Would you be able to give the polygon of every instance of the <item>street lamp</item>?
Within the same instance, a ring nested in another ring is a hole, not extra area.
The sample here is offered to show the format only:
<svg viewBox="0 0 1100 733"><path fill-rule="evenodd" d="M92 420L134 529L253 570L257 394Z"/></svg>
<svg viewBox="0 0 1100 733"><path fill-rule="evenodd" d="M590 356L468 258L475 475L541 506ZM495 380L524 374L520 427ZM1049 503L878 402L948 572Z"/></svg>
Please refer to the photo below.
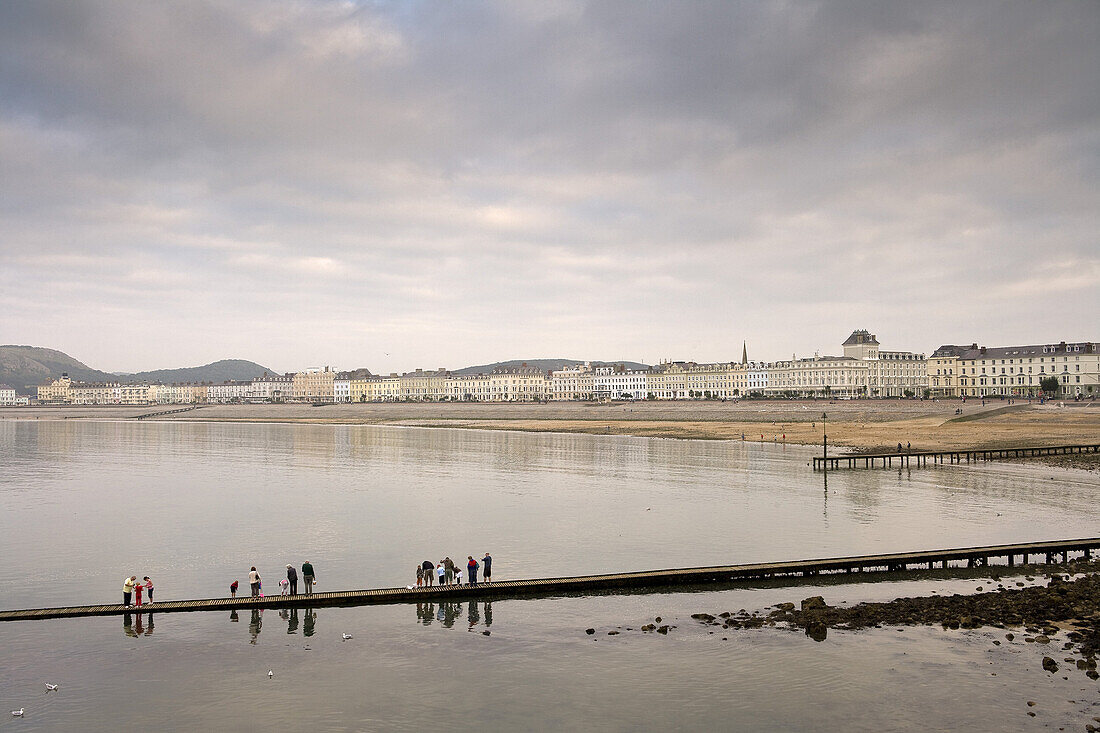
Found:
<svg viewBox="0 0 1100 733"><path fill-rule="evenodd" d="M827 441L826 424L827 414L823 412L822 420L823 422L823 459L826 459L824 464L827 471Z"/></svg>

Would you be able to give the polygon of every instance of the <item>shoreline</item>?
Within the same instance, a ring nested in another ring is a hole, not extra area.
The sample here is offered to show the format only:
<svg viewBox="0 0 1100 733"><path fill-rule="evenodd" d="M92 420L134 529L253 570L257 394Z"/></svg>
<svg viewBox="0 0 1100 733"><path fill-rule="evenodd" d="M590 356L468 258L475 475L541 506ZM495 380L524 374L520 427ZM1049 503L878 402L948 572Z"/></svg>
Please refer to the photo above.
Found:
<svg viewBox="0 0 1100 733"><path fill-rule="evenodd" d="M1100 403L1013 404L990 400L984 407L979 402L954 400L758 401L735 402L545 403L496 404L476 403L375 403L314 406L297 404L206 405L180 413L150 416L149 422L202 422L371 425L628 436L699 440L742 440L746 442L820 446L822 442L822 413L827 415L825 422L831 452L893 452L899 442L916 450L973 449L1100 442ZM53 406L45 407L0 408L0 423L25 421L120 420L137 422L138 417L162 410L164 406ZM1043 464L1100 470L1100 461L1094 456L1057 456Z"/></svg>

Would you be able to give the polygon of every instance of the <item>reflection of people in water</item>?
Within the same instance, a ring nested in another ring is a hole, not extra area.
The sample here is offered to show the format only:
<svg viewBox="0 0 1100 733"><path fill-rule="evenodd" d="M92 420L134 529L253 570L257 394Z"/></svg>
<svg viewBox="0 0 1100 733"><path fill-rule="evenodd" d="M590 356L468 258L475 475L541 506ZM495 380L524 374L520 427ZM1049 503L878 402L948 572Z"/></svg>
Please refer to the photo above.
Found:
<svg viewBox="0 0 1100 733"><path fill-rule="evenodd" d="M142 635L144 631L143 624L143 617L141 613L137 613L136 616L136 623L134 629L134 636L138 636Z"/></svg>
<svg viewBox="0 0 1100 733"><path fill-rule="evenodd" d="M308 608L304 610L303 633L304 637L310 637L314 634L315 626L315 622L317 615L313 610Z"/></svg>
<svg viewBox="0 0 1100 733"><path fill-rule="evenodd" d="M235 609L231 610L230 619L231 622L239 622L239 618L238 613Z"/></svg>
<svg viewBox="0 0 1100 733"><path fill-rule="evenodd" d="M290 617L288 621L288 627L287 634L296 634L299 624L298 609L293 607L290 611Z"/></svg>
<svg viewBox="0 0 1100 733"><path fill-rule="evenodd" d="M132 616L130 613L124 613L123 623L124 625L124 633L128 636L137 638L137 634L134 630Z"/></svg>
<svg viewBox="0 0 1100 733"><path fill-rule="evenodd" d="M152 634L154 630L153 614L149 612L148 617L148 624L144 635L148 636Z"/></svg>
<svg viewBox="0 0 1100 733"><path fill-rule="evenodd" d="M253 608L251 612L250 624L249 625L250 643L255 645L262 626L262 609Z"/></svg>
<svg viewBox="0 0 1100 733"><path fill-rule="evenodd" d="M451 628L463 612L463 603L442 601L437 607L435 603L416 603L416 614L418 622L426 626L431 625L434 619L446 628ZM467 618L470 629L482 622L482 613L484 616L484 626L489 627L493 623L491 602L484 602L483 608L479 609L475 601L470 601L467 610Z"/></svg>

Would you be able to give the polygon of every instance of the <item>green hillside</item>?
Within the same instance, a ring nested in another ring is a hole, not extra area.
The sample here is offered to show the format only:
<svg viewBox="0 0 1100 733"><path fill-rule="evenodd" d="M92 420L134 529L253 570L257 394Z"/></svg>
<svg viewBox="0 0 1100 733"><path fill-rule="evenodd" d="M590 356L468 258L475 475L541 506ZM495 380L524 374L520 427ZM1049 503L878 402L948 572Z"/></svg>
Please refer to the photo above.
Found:
<svg viewBox="0 0 1100 733"><path fill-rule="evenodd" d="M249 380L275 371L250 361L236 359L222 360L202 366L141 372L132 374L114 374L96 370L60 351L41 347L13 345L2 345L0 349L0 383L7 384L15 388L19 394L34 395L38 385L46 384L66 373L73 381L90 382L117 382L121 383L150 382L170 383L179 382L219 382L229 380Z"/></svg>
<svg viewBox="0 0 1100 733"><path fill-rule="evenodd" d="M66 373L74 380L94 382L118 381L118 377L92 368L60 351L39 347L15 345L2 345L0 349L0 382L14 387L19 394L34 395L36 386L48 383Z"/></svg>
<svg viewBox="0 0 1100 733"><path fill-rule="evenodd" d="M582 364L586 360L570 359L529 359L525 360L512 360L477 366L472 366L451 371L455 374L462 375L484 373L490 373L493 369L526 366L536 367L545 372L560 369L564 366ZM615 365L621 365L629 370L648 369L648 365L630 361L615 361L611 362L591 361L592 366Z"/></svg>

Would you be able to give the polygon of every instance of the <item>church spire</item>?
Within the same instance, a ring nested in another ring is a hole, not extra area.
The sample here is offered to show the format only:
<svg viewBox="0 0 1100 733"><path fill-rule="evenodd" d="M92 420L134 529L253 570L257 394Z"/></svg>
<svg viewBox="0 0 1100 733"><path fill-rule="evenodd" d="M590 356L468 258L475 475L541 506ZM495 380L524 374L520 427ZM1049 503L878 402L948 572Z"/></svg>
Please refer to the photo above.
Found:
<svg viewBox="0 0 1100 733"><path fill-rule="evenodd" d="M747 356L747 342L743 340L743 351L741 363L743 365L747 365L748 361Z"/></svg>

